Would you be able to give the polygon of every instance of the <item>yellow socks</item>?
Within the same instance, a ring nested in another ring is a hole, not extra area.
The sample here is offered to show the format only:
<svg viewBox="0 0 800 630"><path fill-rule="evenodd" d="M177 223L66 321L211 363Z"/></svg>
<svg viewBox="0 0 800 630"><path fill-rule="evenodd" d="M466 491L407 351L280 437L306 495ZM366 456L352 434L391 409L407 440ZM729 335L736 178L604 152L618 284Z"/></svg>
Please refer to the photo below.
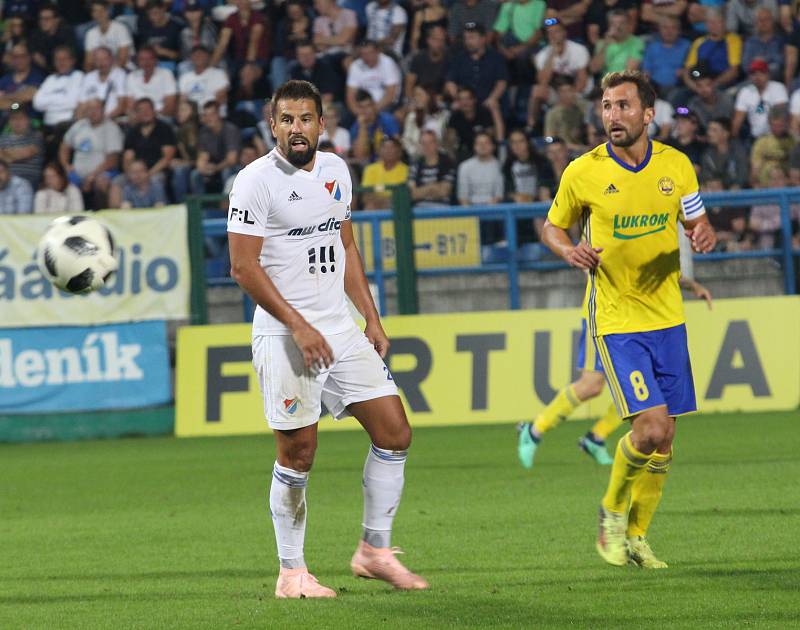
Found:
<svg viewBox="0 0 800 630"><path fill-rule="evenodd" d="M663 488L672 458L672 450L669 454L654 453L645 471L637 477L633 485L631 496L631 505L628 520L628 528L627 533L628 537L645 536L653 516L661 498Z"/></svg>
<svg viewBox="0 0 800 630"><path fill-rule="evenodd" d="M616 406L612 403L604 415L595 422L590 431L598 438L604 440L620 426L623 422L616 410Z"/></svg>
<svg viewBox="0 0 800 630"><path fill-rule="evenodd" d="M637 478L643 474L654 453L646 454L639 451L634 447L631 441L632 432L629 432L619 440L615 454L607 490L602 502L603 507L609 511L625 514L628 510L633 485Z"/></svg>
<svg viewBox="0 0 800 630"><path fill-rule="evenodd" d="M576 395L572 384L561 390L536 419L533 426L536 432L540 434L544 433L554 428L570 415L581 402Z"/></svg>

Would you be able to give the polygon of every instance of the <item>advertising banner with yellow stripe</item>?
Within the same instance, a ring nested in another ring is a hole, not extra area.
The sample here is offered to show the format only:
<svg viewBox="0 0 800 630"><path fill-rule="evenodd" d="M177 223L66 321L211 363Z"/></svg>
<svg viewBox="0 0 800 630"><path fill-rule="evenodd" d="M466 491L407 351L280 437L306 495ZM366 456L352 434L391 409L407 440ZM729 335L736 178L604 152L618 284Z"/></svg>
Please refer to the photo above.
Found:
<svg viewBox="0 0 800 630"><path fill-rule="evenodd" d="M383 322L393 344L387 362L400 391L413 426L510 422L532 419L561 388L577 376L576 363L581 325L579 309L566 309L388 317ZM703 412L789 410L800 406L800 296L718 300L711 311L701 301L686 304L689 339L699 409ZM250 324L184 327L178 333L176 381L176 434L182 436L249 434L267 431L262 399L251 361ZM607 393L578 409L575 418L600 416L611 401ZM358 427L353 419L336 422L325 416L319 426L323 429Z"/></svg>
<svg viewBox="0 0 800 630"><path fill-rule="evenodd" d="M91 215L109 228L115 240L118 251L119 269L104 288L89 294L74 295L57 289L42 275L35 261L35 254L38 242L55 216L45 215L26 215L0 216L0 326L12 328L60 325L88 325L147 320L185 319L189 317L190 271L187 235L187 210L183 204L155 209L111 210L96 212Z"/></svg>

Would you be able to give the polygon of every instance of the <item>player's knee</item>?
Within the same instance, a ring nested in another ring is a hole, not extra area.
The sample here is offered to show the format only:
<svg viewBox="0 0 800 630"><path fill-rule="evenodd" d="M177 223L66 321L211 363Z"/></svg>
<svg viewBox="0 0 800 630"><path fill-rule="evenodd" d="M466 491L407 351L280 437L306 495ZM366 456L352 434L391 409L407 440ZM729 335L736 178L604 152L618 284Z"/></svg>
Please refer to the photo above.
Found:
<svg viewBox="0 0 800 630"><path fill-rule="evenodd" d="M650 421L643 426L640 435L640 439L644 452L651 452L661 447L669 439L670 433L670 428L668 423L660 421Z"/></svg>
<svg viewBox="0 0 800 630"><path fill-rule="evenodd" d="M379 448L398 451L406 450L410 447L412 436L412 431L408 422L404 422L391 431L388 431L377 440L373 440L373 443Z"/></svg>
<svg viewBox="0 0 800 630"><path fill-rule="evenodd" d="M307 445L304 445L292 450L292 452L286 455L288 460L289 460L288 467L299 472L307 472L311 470L315 454L316 446L311 444Z"/></svg>

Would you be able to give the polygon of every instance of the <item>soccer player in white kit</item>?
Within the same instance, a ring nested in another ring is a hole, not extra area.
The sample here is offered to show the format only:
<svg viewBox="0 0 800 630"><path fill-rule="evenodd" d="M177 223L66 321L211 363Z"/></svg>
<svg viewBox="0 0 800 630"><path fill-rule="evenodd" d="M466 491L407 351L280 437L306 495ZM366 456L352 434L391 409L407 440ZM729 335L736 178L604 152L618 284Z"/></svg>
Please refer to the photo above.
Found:
<svg viewBox="0 0 800 630"><path fill-rule="evenodd" d="M372 438L363 473L363 536L350 563L356 576L381 579L400 589L426 589L428 582L399 563L390 544L392 524L401 496L411 430L391 374L382 360L390 346L370 293L352 230L351 217L352 184L346 163L334 153L317 152L318 138L324 126L320 93L310 82L290 80L274 93L271 125L277 147L239 172L230 194L228 229L232 276L257 304L253 325L253 361L263 393L265 416L275 435L277 454L270 491L270 507L281 565L275 593L278 598L336 597L335 591L320 584L307 570L303 552L306 518L305 490L317 445L317 425L323 404L337 419L352 414ZM367 321L362 333L350 315L345 294Z"/></svg>

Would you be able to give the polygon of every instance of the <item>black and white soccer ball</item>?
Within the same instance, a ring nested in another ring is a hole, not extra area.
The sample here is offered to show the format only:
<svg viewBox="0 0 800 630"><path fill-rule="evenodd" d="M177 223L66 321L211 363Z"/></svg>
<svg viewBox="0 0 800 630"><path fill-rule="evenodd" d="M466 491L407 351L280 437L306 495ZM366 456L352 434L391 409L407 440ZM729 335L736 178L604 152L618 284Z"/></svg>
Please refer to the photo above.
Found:
<svg viewBox="0 0 800 630"><path fill-rule="evenodd" d="M58 288L73 293L84 293L98 289L104 285L118 268L113 237L109 229L95 219L79 215L59 217L52 222L40 240L37 251L37 262L42 273Z"/></svg>

